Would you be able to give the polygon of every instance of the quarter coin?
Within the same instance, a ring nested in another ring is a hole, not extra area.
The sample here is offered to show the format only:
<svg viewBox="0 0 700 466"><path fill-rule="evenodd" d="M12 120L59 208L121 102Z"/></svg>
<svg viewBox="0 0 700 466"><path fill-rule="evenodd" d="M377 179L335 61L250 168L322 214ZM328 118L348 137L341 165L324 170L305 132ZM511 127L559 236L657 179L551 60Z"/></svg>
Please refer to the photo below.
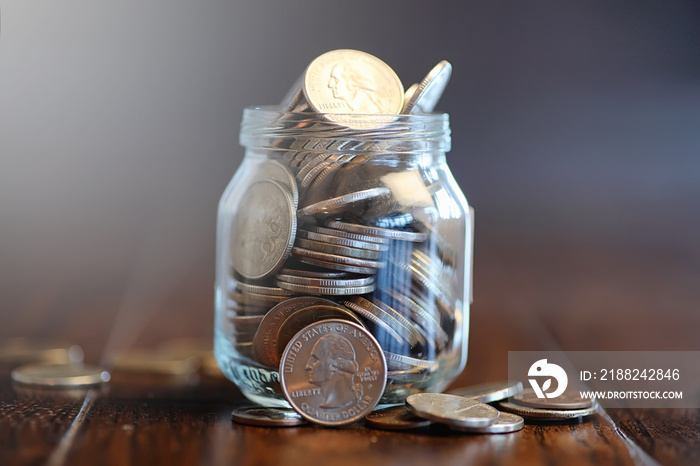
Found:
<svg viewBox="0 0 700 466"><path fill-rule="evenodd" d="M526 389L514 395L513 396L513 402L523 406L544 409L585 409L590 408L593 404L592 399L580 397L580 393L568 390L555 398L546 398L542 399L537 397L536 393L531 389Z"/></svg>
<svg viewBox="0 0 700 466"><path fill-rule="evenodd" d="M520 393L523 389L521 381L500 381L480 384L454 389L446 393L473 399L485 403L489 403L495 401L502 400Z"/></svg>
<svg viewBox="0 0 700 466"><path fill-rule="evenodd" d="M110 380L110 374L102 368L90 365L66 364L53 364L37 363L24 365L16 368L12 371L11 376L14 381L21 384L32 385L36 385L55 388L70 388L99 385Z"/></svg>
<svg viewBox="0 0 700 466"><path fill-rule="evenodd" d="M345 256L362 259L376 260L380 258L381 252L372 250L355 248L311 240L302 238L298 238L295 245L307 249L330 254Z"/></svg>
<svg viewBox="0 0 700 466"><path fill-rule="evenodd" d="M408 409L416 415L432 421L452 426L478 428L487 426L493 423L499 416L499 411L489 405L474 400L452 395L437 393L420 393L408 396L405 402Z"/></svg>
<svg viewBox="0 0 700 466"><path fill-rule="evenodd" d="M235 409L232 413L232 420L237 423L246 425L272 427L293 427L306 424L306 421L297 413L293 410L289 408L261 407L245 407Z"/></svg>
<svg viewBox="0 0 700 466"><path fill-rule="evenodd" d="M406 114L425 113L429 113L433 111L444 91L449 81L452 71L452 65L448 62L444 60L436 65L425 77L418 85L414 92L409 96L405 103L401 113Z"/></svg>
<svg viewBox="0 0 700 466"><path fill-rule="evenodd" d="M378 187L346 194L340 196L315 203L305 207L299 210L299 214L303 215L328 214L341 211L348 208L354 203L389 194L391 192L389 188L383 187Z"/></svg>
<svg viewBox="0 0 700 466"><path fill-rule="evenodd" d="M386 363L380 345L368 331L359 325L343 320L332 319L314 323L299 331L290 341L283 353L279 371L281 386L286 399L299 414L310 422L326 426L340 426L357 422L372 412L379 402L386 386Z"/></svg>
<svg viewBox="0 0 700 466"><path fill-rule="evenodd" d="M301 285L282 281L277 281L278 285L284 288L297 293L306 293L316 295L341 296L358 295L369 293L375 290L375 285L373 284L355 287L351 286L343 286L341 287L325 286Z"/></svg>
<svg viewBox="0 0 700 466"><path fill-rule="evenodd" d="M418 417L406 409L405 406L400 405L385 408L374 411L365 418L365 424L369 427L387 430L402 430L415 429L429 426L431 423L429 420Z"/></svg>
<svg viewBox="0 0 700 466"><path fill-rule="evenodd" d="M290 194L277 182L265 180L253 183L242 196L239 209L233 221L231 237L231 262L236 271L244 277L252 280L265 278L274 274L283 264L291 252L296 232L296 210Z"/></svg>
<svg viewBox="0 0 700 466"><path fill-rule="evenodd" d="M348 223L339 221L331 220L326 223L328 227L341 230L352 233L389 239L417 242L422 242L426 240L427 236L425 233L400 230L396 230L357 224Z"/></svg>
<svg viewBox="0 0 700 466"><path fill-rule="evenodd" d="M355 50L343 49L326 52L312 61L305 72L303 88L306 99L315 112L327 115L333 121L332 114L398 114L403 106L404 91L401 81L393 70L385 63L372 55ZM352 120L342 119L345 126L364 128L361 124L353 125Z"/></svg>

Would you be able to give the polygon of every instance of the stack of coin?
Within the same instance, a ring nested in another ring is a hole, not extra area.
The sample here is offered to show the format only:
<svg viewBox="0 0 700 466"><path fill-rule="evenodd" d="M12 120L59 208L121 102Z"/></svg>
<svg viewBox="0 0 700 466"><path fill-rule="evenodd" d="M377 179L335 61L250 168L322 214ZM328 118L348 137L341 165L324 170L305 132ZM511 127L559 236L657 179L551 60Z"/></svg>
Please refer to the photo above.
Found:
<svg viewBox="0 0 700 466"><path fill-rule="evenodd" d="M526 389L505 401L499 401L498 406L501 410L516 414L530 421L551 422L578 419L593 415L598 410L598 403L594 400L581 397L578 392L568 391L554 398L539 398L532 389Z"/></svg>
<svg viewBox="0 0 700 466"><path fill-rule="evenodd" d="M277 370L282 352L300 327L327 318L342 319L368 328L388 359L386 382L396 394L383 402L404 400L406 394L425 389L432 374L438 370L439 354L450 349L461 306L448 290L459 288L456 269L440 247L440 235L428 222L398 200L395 183L383 182L390 169L371 167L372 152L395 147L397 155L411 150L411 141L394 142L382 135L383 127L396 121L396 115L431 113L450 79L451 66L443 60L420 82L405 92L399 78L389 66L374 56L354 50L333 50L313 60L282 102L279 124L285 130L266 142L271 159L252 165L253 179L242 188L229 235L231 279L226 302L224 330L242 359L254 365ZM440 185L438 180L421 180L418 174L419 188L430 193L429 185ZM366 83L351 94L343 86L352 81ZM351 114L372 114L372 118L355 118Z"/></svg>

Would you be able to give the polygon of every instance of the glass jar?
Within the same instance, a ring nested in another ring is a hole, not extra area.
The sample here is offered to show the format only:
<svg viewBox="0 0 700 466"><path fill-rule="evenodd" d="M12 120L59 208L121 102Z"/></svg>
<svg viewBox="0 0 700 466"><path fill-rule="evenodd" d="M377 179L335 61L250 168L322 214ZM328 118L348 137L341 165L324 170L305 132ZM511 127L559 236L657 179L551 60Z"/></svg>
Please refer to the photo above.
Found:
<svg viewBox="0 0 700 466"><path fill-rule="evenodd" d="M447 166L445 153L451 148L448 115L328 115L305 112L281 112L273 108L248 108L244 112L239 142L246 148L245 158L221 197L218 212L215 298L215 357L224 374L252 401L266 406L288 406L280 386L278 366L285 345L304 324L326 318L340 318L358 323L372 333L384 351L387 365L387 381L381 404L401 403L410 393L442 391L466 365L471 275L472 233L469 205ZM316 310L295 323L292 317L311 307Z"/></svg>

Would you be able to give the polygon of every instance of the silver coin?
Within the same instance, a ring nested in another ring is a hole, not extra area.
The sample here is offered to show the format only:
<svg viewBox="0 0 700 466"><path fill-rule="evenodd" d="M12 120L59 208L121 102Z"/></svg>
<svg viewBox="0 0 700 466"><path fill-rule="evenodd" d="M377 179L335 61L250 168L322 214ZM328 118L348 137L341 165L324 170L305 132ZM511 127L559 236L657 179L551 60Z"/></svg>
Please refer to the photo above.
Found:
<svg viewBox="0 0 700 466"><path fill-rule="evenodd" d="M385 187L378 187L347 194L315 203L299 210L299 214L308 216L318 214L324 214L326 215L342 211L354 203L386 195L391 193L390 189Z"/></svg>
<svg viewBox="0 0 700 466"><path fill-rule="evenodd" d="M448 62L444 60L436 65L425 77L405 102L401 112L403 114L428 113L433 111L444 91L449 81L452 71L452 65Z"/></svg>
<svg viewBox="0 0 700 466"><path fill-rule="evenodd" d="M390 294L393 299L410 312L411 320L424 331L425 335L433 338L436 348L440 349L446 346L449 341L449 336L441 326L439 321L439 317L430 312L419 304L413 299L396 290L390 290Z"/></svg>
<svg viewBox="0 0 700 466"><path fill-rule="evenodd" d="M245 293L239 292L234 292L231 296L231 298L238 303L243 304L261 307L270 306L283 301L289 298L289 296L279 296L249 292Z"/></svg>
<svg viewBox="0 0 700 466"><path fill-rule="evenodd" d="M427 234L420 232L416 232L388 229L363 225L330 220L325 224L328 227L345 231L352 233L397 240L417 242L424 242L427 238Z"/></svg>
<svg viewBox="0 0 700 466"><path fill-rule="evenodd" d="M236 271L244 277L252 280L265 278L274 274L283 264L291 252L296 232L296 211L290 194L279 184L273 181L266 180L253 183L242 196L239 209L233 221L231 236L231 262Z"/></svg>
<svg viewBox="0 0 700 466"><path fill-rule="evenodd" d="M561 420L578 418L593 415L597 411L598 405L594 402L590 408L580 409L568 409L562 410L534 408L521 405L508 401L497 401L498 409L518 415L525 419L540 420Z"/></svg>
<svg viewBox="0 0 700 466"><path fill-rule="evenodd" d="M386 385L386 364L380 345L369 332L361 326L347 321L330 319L314 323L298 332L286 347L280 365L280 383L286 399L295 410L306 419L314 423L327 426L340 426L357 422L373 411L379 402Z"/></svg>
<svg viewBox="0 0 700 466"><path fill-rule="evenodd" d="M294 208L297 208L299 199L299 193L296 181L289 169L280 163L274 160L266 160L260 167L257 175L260 180L271 180L276 182L287 189L290 194L291 194Z"/></svg>
<svg viewBox="0 0 700 466"><path fill-rule="evenodd" d="M388 250L388 245L355 240L334 235L321 233L314 231L300 230L298 232L298 237L319 242L365 250L380 252ZM334 230L322 229L331 232Z"/></svg>
<svg viewBox="0 0 700 466"><path fill-rule="evenodd" d="M237 423L246 425L272 427L293 427L303 425L307 423L300 415L293 410L289 408L261 407L257 406L255 407L245 407L235 409L232 413L232 420Z"/></svg>
<svg viewBox="0 0 700 466"><path fill-rule="evenodd" d="M384 262L373 260L360 259L339 255L320 252L298 247L293 247L292 252L294 255L321 261L353 266L354 267L379 269L385 266Z"/></svg>
<svg viewBox="0 0 700 466"><path fill-rule="evenodd" d="M568 390L555 398L538 398L533 389L529 388L514 395L511 401L520 405L536 408L545 409L563 410L568 409L585 409L590 408L593 404L593 400L581 397L578 392Z"/></svg>
<svg viewBox="0 0 700 466"><path fill-rule="evenodd" d="M350 307L349 303L359 306L375 316L389 326L407 342L410 347L414 347L420 343L424 342L421 334L410 322L394 310L383 304L377 301L373 302L361 297L357 296L343 303L354 311L355 307Z"/></svg>
<svg viewBox="0 0 700 466"><path fill-rule="evenodd" d="M388 250L389 239L368 235L357 234L344 231L338 229L334 229L319 227L309 227L308 230L318 233L348 239L365 243L376 244L380 246L382 251Z"/></svg>
<svg viewBox="0 0 700 466"><path fill-rule="evenodd" d="M277 280L288 283L301 285L323 287L359 287L373 285L375 281L374 277L352 278L343 278L339 279L329 278L315 278L292 275L282 273L277 275Z"/></svg>
<svg viewBox="0 0 700 466"><path fill-rule="evenodd" d="M390 324L379 316L376 312L372 312L374 309L368 309L363 306L352 301L347 301L347 300L342 303L348 308L357 313L380 328L388 334L401 345L407 344L407 341L402 336L394 327L399 325L396 323Z"/></svg>
<svg viewBox="0 0 700 466"><path fill-rule="evenodd" d="M271 309L265 315L261 321L253 339L253 349L254 359L265 366L272 367L277 367L279 364L279 355L284 348L278 349L278 334L281 326L288 316L301 309L319 305L332 306L339 306L334 302L323 298L315 297L294 297L286 300L278 304Z"/></svg>
<svg viewBox="0 0 700 466"><path fill-rule="evenodd" d="M361 249L310 240L302 238L297 238L296 245L305 249L337 255L351 257L360 259L377 260L381 257L381 252L365 249Z"/></svg>
<svg viewBox="0 0 700 466"><path fill-rule="evenodd" d="M376 289L374 284L364 286L354 287L342 286L344 287L334 287L330 286L322 287L310 285L300 285L281 281L277 281L278 285L296 293L306 293L314 295L341 296L358 295L370 293Z"/></svg>
<svg viewBox="0 0 700 466"><path fill-rule="evenodd" d="M402 430L415 429L429 426L431 423L429 420L418 417L406 409L406 407L401 405L384 408L374 411L365 418L365 424L369 427L387 430Z"/></svg>
<svg viewBox="0 0 700 466"><path fill-rule="evenodd" d="M412 83L406 90L404 94L404 106L401 113L406 113L405 111L407 103L410 101L415 94L418 89L418 83Z"/></svg>
<svg viewBox="0 0 700 466"><path fill-rule="evenodd" d="M473 428L451 426L451 429L457 431L470 433L491 434L501 434L514 432L522 429L524 425L524 419L518 415L506 412L501 412L496 420L492 424L485 427Z"/></svg>
<svg viewBox="0 0 700 466"><path fill-rule="evenodd" d="M447 392L449 394L470 398L485 403L489 403L495 401L502 400L517 394L523 390L521 381L502 381L500 382L494 382L486 383L464 387L454 389Z"/></svg>
<svg viewBox="0 0 700 466"><path fill-rule="evenodd" d="M420 393L408 396L405 402L408 409L416 415L433 421L451 426L479 428L489 426L499 417L499 411L489 405L474 400L453 395L438 393Z"/></svg>
<svg viewBox="0 0 700 466"><path fill-rule="evenodd" d="M349 274L345 272L334 272L322 271L304 270L298 269L284 268L280 270L280 274L291 276L300 277L322 279L341 279L349 277Z"/></svg>
<svg viewBox="0 0 700 466"><path fill-rule="evenodd" d="M16 368L12 371L11 376L13 381L21 384L32 385L55 388L69 388L99 385L110 380L110 376L109 372L97 366L78 364L56 364L37 363L20 366Z"/></svg>
<svg viewBox="0 0 700 466"><path fill-rule="evenodd" d="M321 260L314 259L306 257L300 257L299 261L306 264L312 265L329 269L342 271L365 275L377 274L377 268L360 267Z"/></svg>
<svg viewBox="0 0 700 466"><path fill-rule="evenodd" d="M437 361L432 361L414 358L386 351L384 352L388 367L392 370L409 370L415 368L434 370L438 367Z"/></svg>
<svg viewBox="0 0 700 466"><path fill-rule="evenodd" d="M289 296L292 294L287 290L279 288L256 285L254 285L242 282L238 282L238 287L241 291L245 293L249 293L261 295L274 296Z"/></svg>

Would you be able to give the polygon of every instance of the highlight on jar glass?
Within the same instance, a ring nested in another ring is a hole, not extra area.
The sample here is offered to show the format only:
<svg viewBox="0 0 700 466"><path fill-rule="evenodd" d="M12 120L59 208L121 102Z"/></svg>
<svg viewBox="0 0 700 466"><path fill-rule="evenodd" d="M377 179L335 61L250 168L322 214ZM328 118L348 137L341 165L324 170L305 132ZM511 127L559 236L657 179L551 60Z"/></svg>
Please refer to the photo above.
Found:
<svg viewBox="0 0 700 466"><path fill-rule="evenodd" d="M378 404L402 403L412 393L443 391L466 365L470 298L473 215L445 160L451 144L448 114L432 113L450 78L451 66L443 60L407 92L392 69L374 56L354 50L334 50L314 59L279 106L245 108L239 137L246 155L222 196L218 210L215 303L215 357L222 370L247 398L263 406L293 407L310 420L332 425L336 412L353 412L352 420L370 411Z"/></svg>

